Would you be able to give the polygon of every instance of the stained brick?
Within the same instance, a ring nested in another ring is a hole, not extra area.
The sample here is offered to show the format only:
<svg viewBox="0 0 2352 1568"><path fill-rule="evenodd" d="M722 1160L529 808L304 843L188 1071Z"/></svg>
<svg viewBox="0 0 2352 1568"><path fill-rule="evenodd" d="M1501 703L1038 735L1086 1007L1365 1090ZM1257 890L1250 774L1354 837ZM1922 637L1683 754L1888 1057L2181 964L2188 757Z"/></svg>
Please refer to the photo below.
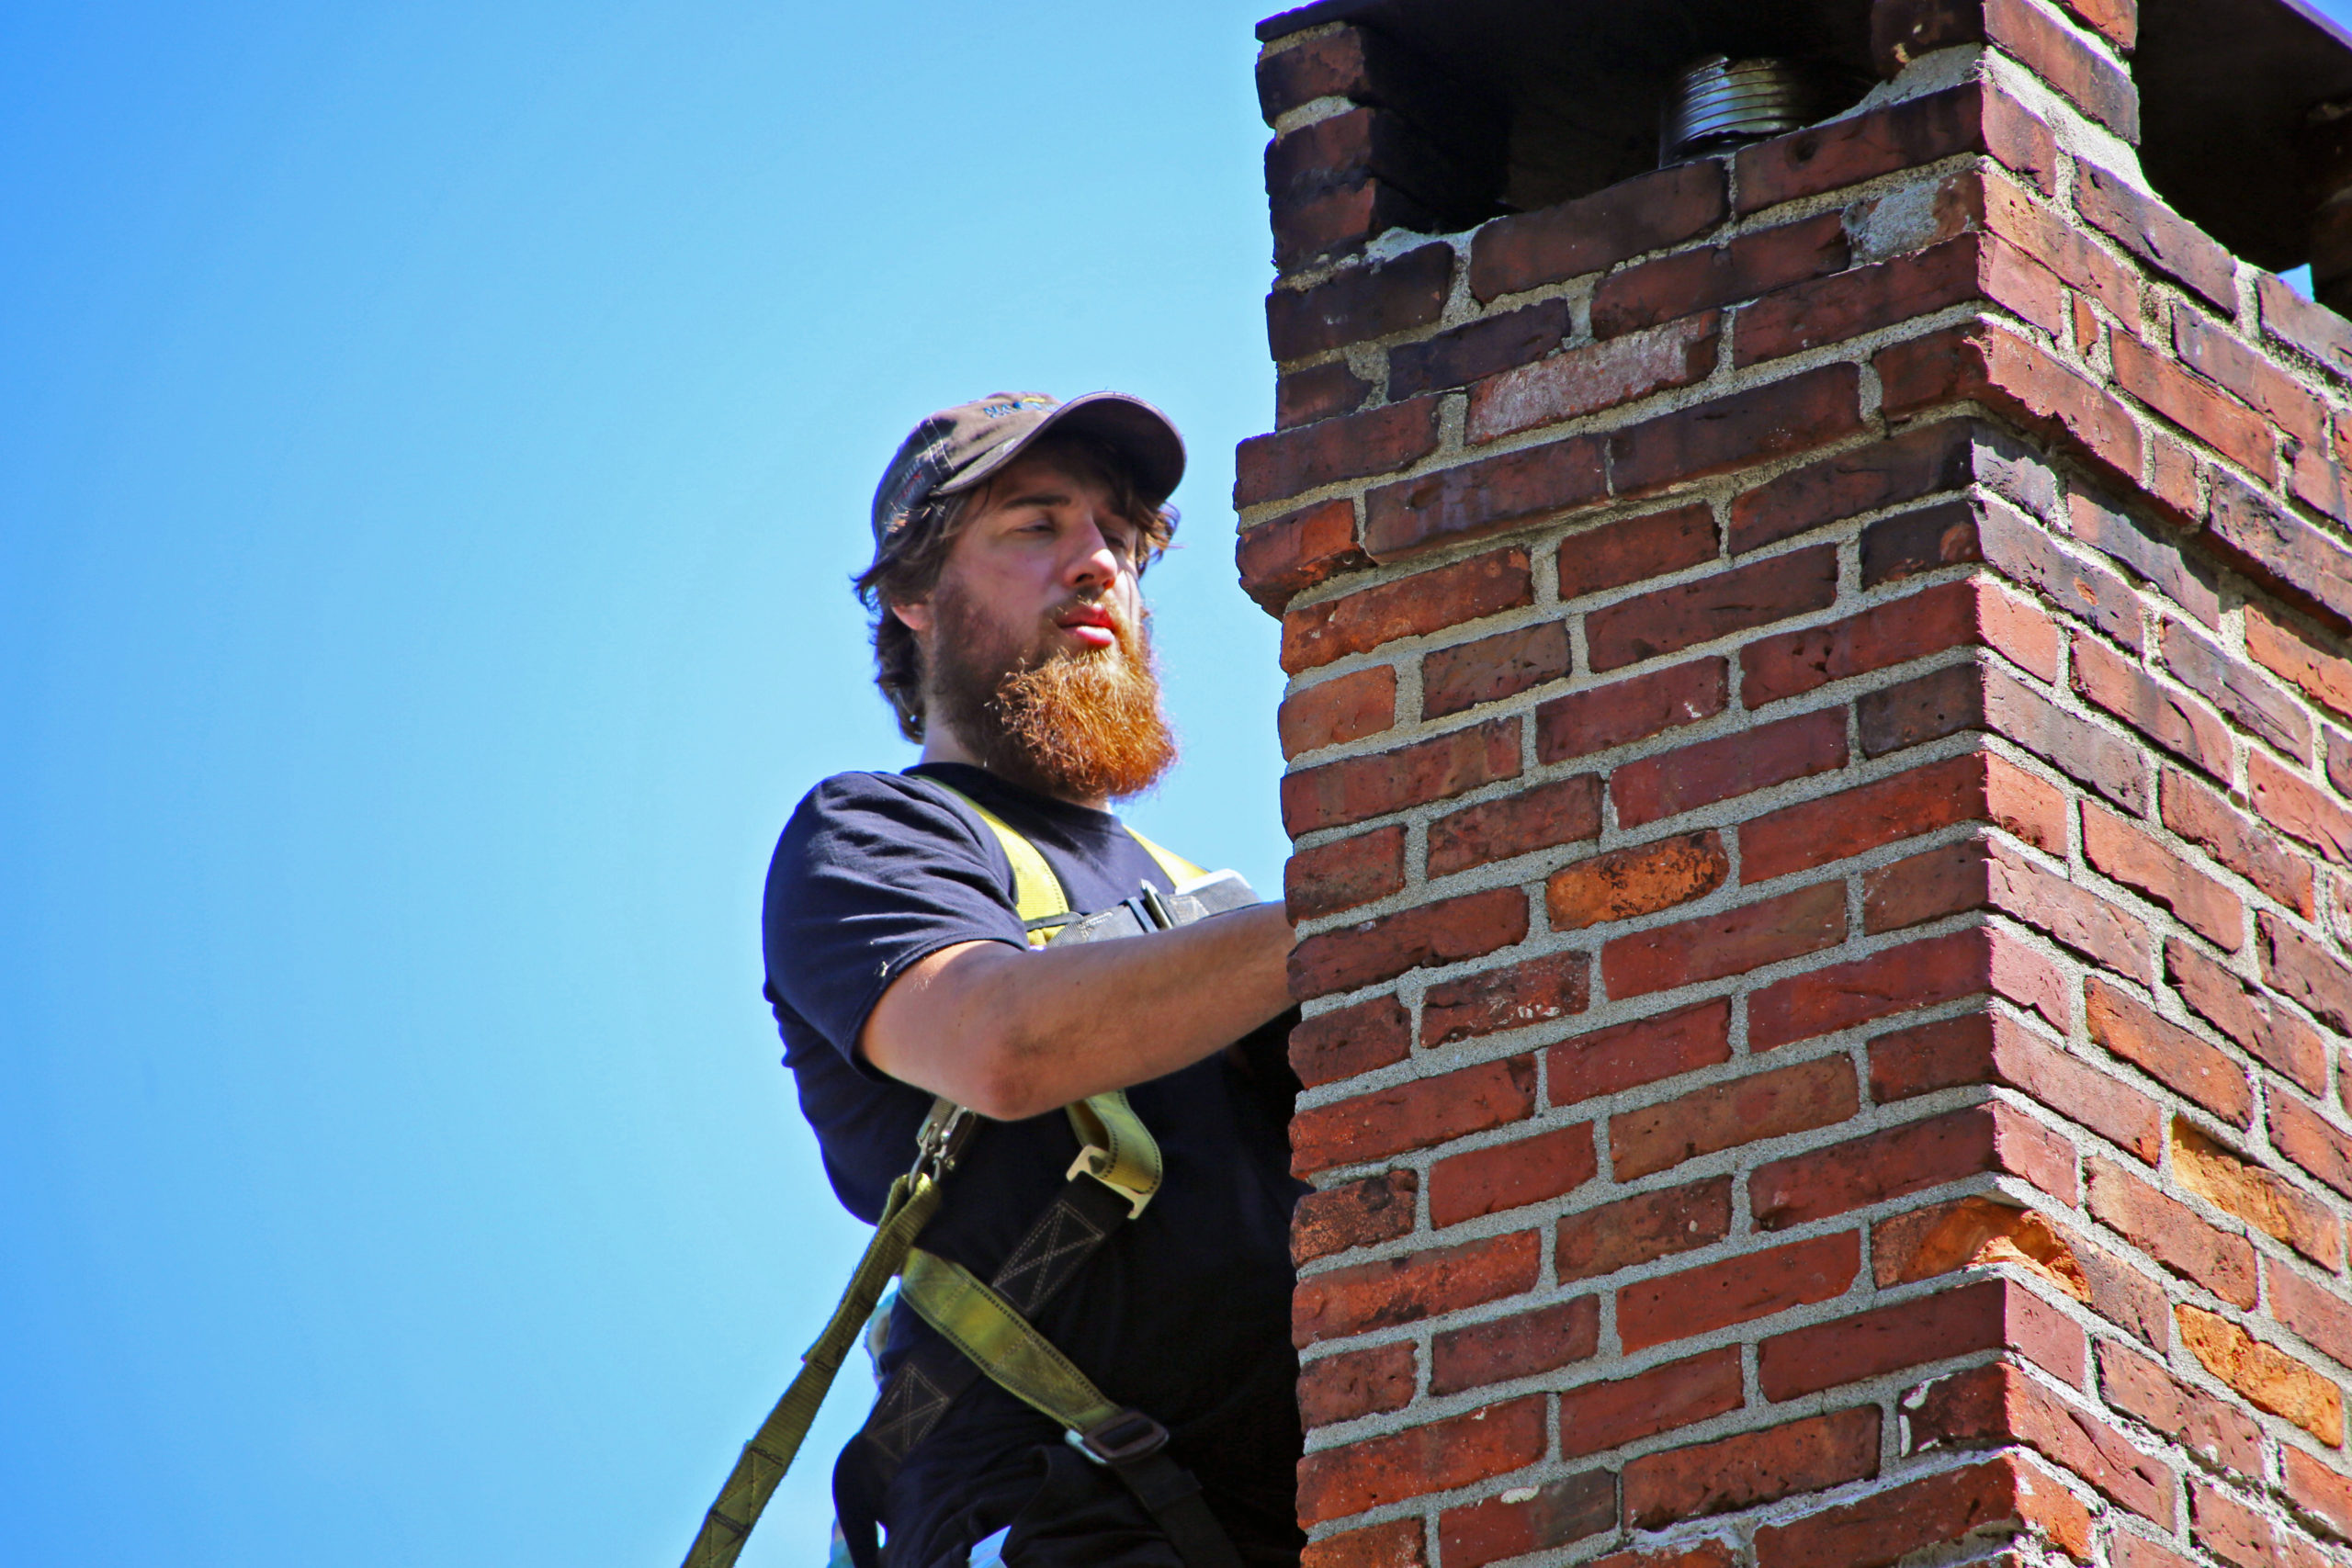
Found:
<svg viewBox="0 0 2352 1568"><path fill-rule="evenodd" d="M1717 556L1716 534L1712 510L1702 503L1615 522L1573 534L1560 545L1557 560L1558 598L1567 601L1700 564Z"/></svg>
<svg viewBox="0 0 2352 1568"><path fill-rule="evenodd" d="M1280 784L1283 823L1294 837L1447 798L1497 781L1517 777L1521 769L1519 719L1512 717L1487 721L1386 752L1348 758L1287 773Z"/></svg>
<svg viewBox="0 0 2352 1568"><path fill-rule="evenodd" d="M1840 1055L1753 1074L1611 1118L1610 1144L1614 1175L1628 1181L1725 1148L1844 1122L1859 1110L1858 1088L1851 1063Z"/></svg>
<svg viewBox="0 0 2352 1568"><path fill-rule="evenodd" d="M1355 1514L1408 1497L1464 1485L1519 1469L1541 1458L1545 1449L1544 1398L1538 1394L1339 1448L1322 1450L1300 1461L1297 1513L1303 1523L1314 1524Z"/></svg>
<svg viewBox="0 0 2352 1568"><path fill-rule="evenodd" d="M2242 1237L2219 1231L2180 1204L2104 1157L2094 1156L2089 1162L2089 1207L2093 1214L2165 1267L2242 1308L2252 1308L2256 1296L2256 1267L2254 1248Z"/></svg>
<svg viewBox="0 0 2352 1568"><path fill-rule="evenodd" d="M1306 1088L1365 1073L1404 1059L1410 1051L1409 1021L1401 1004L1391 995L1317 1014L1293 1027L1289 1046L1290 1064Z"/></svg>
<svg viewBox="0 0 2352 1568"><path fill-rule="evenodd" d="M1864 429L1859 411L1857 367L1833 363L1689 407L1619 430L1608 438L1610 488L1615 496L1631 497L1828 444Z"/></svg>
<svg viewBox="0 0 2352 1568"><path fill-rule="evenodd" d="M1693 238L1720 223L1726 213L1724 164L1704 159L1618 183L1589 197L1485 224L1473 242L1470 280L1473 291L1482 303L1507 293L1608 267L1643 253Z"/></svg>
<svg viewBox="0 0 2352 1568"><path fill-rule="evenodd" d="M1278 736L1285 757L1363 738L1389 728L1395 718L1396 671L1387 665L1348 673L1294 692L1282 703L1277 718Z"/></svg>
<svg viewBox="0 0 2352 1568"><path fill-rule="evenodd" d="M2224 312L2235 314L2235 264L2226 250L2156 200L2135 190L2120 177L2089 163L2076 163L2075 206L2084 218L2153 266L2200 294Z"/></svg>
<svg viewBox="0 0 2352 1568"><path fill-rule="evenodd" d="M2224 1120L2244 1127L2250 1122L2254 1101L2245 1073L2228 1055L2165 1020L2098 976L2086 978L2086 1012L2091 1039Z"/></svg>
<svg viewBox="0 0 2352 1568"><path fill-rule="evenodd" d="M1599 1297L1584 1296L1571 1301L1439 1333L1432 1338L1430 1392L1438 1396L1546 1371L1593 1357L1598 1350Z"/></svg>
<svg viewBox="0 0 2352 1568"><path fill-rule="evenodd" d="M2066 442L2110 475L2136 486L2145 456L2138 424L2121 402L2071 370L2040 346L1987 319L1883 348L1872 359L1882 381L1882 407L1889 418L1902 417L1966 400L2023 425L2027 431Z"/></svg>
<svg viewBox="0 0 2352 1568"><path fill-rule="evenodd" d="M1351 1248L1395 1238L1411 1232L1419 1178L1412 1170L1394 1170L1303 1195L1292 1214L1291 1248L1294 1264L1303 1264Z"/></svg>
<svg viewBox="0 0 2352 1568"><path fill-rule="evenodd" d="M1514 311L1499 313L1418 342L1396 345L1388 354L1388 396L1401 398L1459 387L1499 371L1534 360L1558 347L1570 326L1567 301L1555 298Z"/></svg>
<svg viewBox="0 0 2352 1568"><path fill-rule="evenodd" d="M2298 760L2310 756L2311 725L2288 696L2252 668L2234 660L2177 621L2165 623L2161 645L2165 669L2207 698L2241 727Z"/></svg>
<svg viewBox="0 0 2352 1568"><path fill-rule="evenodd" d="M2121 1433L2084 1408L2054 1395L2014 1366L2004 1362L1956 1373L1929 1384L1917 1395L1906 1395L1907 1423L1917 1448L2023 1442L2045 1458L2086 1481L2113 1500L2165 1528L2173 1525L2177 1475L2167 1463L2139 1451Z"/></svg>
<svg viewBox="0 0 2352 1568"><path fill-rule="evenodd" d="M1476 1065L1297 1112L1291 1124L1294 1169L1303 1175L1331 1167L1377 1159L1525 1119L1532 1111L1535 1086L1532 1059L1522 1057Z"/></svg>
<svg viewBox="0 0 2352 1568"><path fill-rule="evenodd" d="M1303 1364L1296 1386L1300 1416L1308 1428L1355 1419L1366 1415L1399 1409L1411 1401L1417 1383L1414 1347L1409 1343L1396 1343L1326 1357Z"/></svg>
<svg viewBox="0 0 2352 1568"><path fill-rule="evenodd" d="M1981 1465L1941 1472L1869 1495L1859 1500L1757 1530L1757 1568L1815 1568L1833 1562L1842 1568L1884 1568L1926 1548L1957 1540L1975 1531L2013 1520L2037 1529L2077 1562L2090 1562L2091 1520L2083 1506L2053 1478L2025 1460L2005 1454Z"/></svg>
<svg viewBox="0 0 2352 1568"><path fill-rule="evenodd" d="M2299 1426L2330 1447L2341 1447L2344 1439L2343 1392L2335 1382L2284 1351L2254 1338L2227 1319L2189 1303L2179 1303L2176 1312L2183 1343L2213 1375L2258 1407Z"/></svg>
<svg viewBox="0 0 2352 1568"><path fill-rule="evenodd" d="M1730 507L1729 547L1735 555L1846 518L1971 484L1989 452L2007 443L1986 427L1968 420L1950 420L1912 430L1795 468L1735 498Z"/></svg>
<svg viewBox="0 0 2352 1568"><path fill-rule="evenodd" d="M2086 1370L2086 1341L2078 1326L2014 1281L1994 1279L1781 1334L1763 1340L1758 1352L1759 1387L1770 1400L1790 1399L1897 1370L1987 1350L2014 1348L2069 1385L2080 1386Z"/></svg>
<svg viewBox="0 0 2352 1568"><path fill-rule="evenodd" d="M1601 784L1598 774L1582 774L1536 786L1499 799L1469 807L1433 820L1428 828L1428 868L1430 877L1443 876L1480 864L1563 844L1594 839L1600 834Z"/></svg>
<svg viewBox="0 0 2352 1568"><path fill-rule="evenodd" d="M2006 1106L1996 1103L1965 1108L1764 1165L1750 1177L1750 1207L1758 1231L1778 1231L1984 1172L2022 1175L2070 1200L2075 1188L2073 1151L2064 1141Z"/></svg>
<svg viewBox="0 0 2352 1568"><path fill-rule="evenodd" d="M1374 489L1366 496L1363 549L1375 559L1385 563L1421 551L1515 527L1544 516L1602 500L1608 493L1605 447L1598 436L1580 436L1547 443L1470 463L1458 464Z"/></svg>
<svg viewBox="0 0 2352 1568"><path fill-rule="evenodd" d="M2271 913L2264 910L2256 915L2257 943L2263 981L2273 990L2307 1010L2337 1033L2352 1033L2352 975L2322 946Z"/></svg>
<svg viewBox="0 0 2352 1568"><path fill-rule="evenodd" d="M1842 215L1835 212L1737 237L1727 244L1685 251L1612 273L1597 287L1590 308L1595 337L1606 339L1755 297L1787 285L1841 271L1849 261L1849 247Z"/></svg>
<svg viewBox="0 0 2352 1568"><path fill-rule="evenodd" d="M1803 197L1835 189L1986 145L1984 118L1996 96L1973 83L1811 128L1743 149L1736 156L1737 210L1745 214Z"/></svg>
<svg viewBox="0 0 2352 1568"><path fill-rule="evenodd" d="M2050 785L1997 757L1979 752L1936 761L1843 792L1759 816L1740 828L1743 883L1758 883L1964 821L1987 821L2041 848L2063 852L2066 840L2065 798Z"/></svg>
<svg viewBox="0 0 2352 1568"><path fill-rule="evenodd" d="M1237 542L1237 561L1242 588L1261 607L1279 617L1292 598L1344 570L1369 564L1369 558L1358 547L1353 502L1342 499L1325 502L1244 529Z"/></svg>
<svg viewBox="0 0 2352 1568"><path fill-rule="evenodd" d="M1289 613L1284 621L1283 667L1293 674L1407 637L1417 636L1532 604L1532 582L1526 551L1508 547Z"/></svg>
<svg viewBox="0 0 2352 1568"><path fill-rule="evenodd" d="M1860 1269L1860 1233L1845 1232L1736 1257L1724 1261L1645 1280L1619 1290L1618 1321L1621 1342L1627 1353L1844 1295Z"/></svg>
<svg viewBox="0 0 2352 1568"><path fill-rule="evenodd" d="M1864 958L1790 976L1753 993L1749 1005L1750 1049L1762 1051L1912 1010L1939 1004L1990 989L1990 939L1981 931L1963 931L1886 949Z"/></svg>
<svg viewBox="0 0 2352 1568"><path fill-rule="evenodd" d="M1846 724L1843 710L1823 709L1761 725L1749 730L1623 763L1611 775L1610 789L1621 828L1634 828L1794 779L1836 771L1847 762Z"/></svg>
<svg viewBox="0 0 2352 1568"><path fill-rule="evenodd" d="M1483 1568L1484 1564L1566 1544L1612 1528L1616 1515L1615 1476L1605 1470L1596 1470L1524 1489L1533 1495L1492 1498L1443 1511L1439 1523L1442 1560L1452 1568Z"/></svg>
<svg viewBox="0 0 2352 1568"><path fill-rule="evenodd" d="M1453 256L1450 245L1427 244L1385 263L1342 268L1324 281L1306 289L1276 289L1266 298L1268 339L1275 361L1295 360L1365 340L1428 325L1439 318L1448 293Z"/></svg>
<svg viewBox="0 0 2352 1568"><path fill-rule="evenodd" d="M1404 886L1404 829L1394 824L1368 832L1294 852L1285 867L1285 892L1288 910L1294 921L1316 918L1368 903L1397 891Z"/></svg>
<svg viewBox="0 0 2352 1568"><path fill-rule="evenodd" d="M1770 1429L1643 1457L1627 1464L1624 1474L1624 1516L1630 1529L1657 1529L1683 1520L1741 1510L1800 1493L1820 1491L1878 1474L1881 1413L1873 1406L1863 1406L1786 1423Z"/></svg>
<svg viewBox="0 0 2352 1568"><path fill-rule="evenodd" d="M2187 554L2177 542L2153 525L2119 510L2089 492L2077 491L2069 496L2069 519L2073 536L2120 563L2155 587L2193 617L2208 626L2219 626L2219 598L2211 564Z"/></svg>
<svg viewBox="0 0 2352 1568"><path fill-rule="evenodd" d="M1561 1107L1729 1060L1729 1003L1718 998L1595 1032L1551 1046L1544 1071L1551 1105Z"/></svg>
<svg viewBox="0 0 2352 1568"><path fill-rule="evenodd" d="M2102 1343L2098 1353L2101 1393L2109 1406L2167 1436L2208 1462L2256 1476L2261 1472L2262 1434L2256 1424L2231 1406L2177 1380L2154 1362L2115 1342Z"/></svg>
<svg viewBox="0 0 2352 1568"><path fill-rule="evenodd" d="M1549 954L1515 964L1432 985L1424 995L1421 1042L1425 1047L1442 1045L1475 1036L1550 1021L1583 1010L1589 1001L1589 955L1575 952Z"/></svg>
<svg viewBox="0 0 2352 1568"><path fill-rule="evenodd" d="M1535 1232L1521 1232L1302 1276L1293 1300L1293 1341L1300 1348L1371 1330L1416 1322L1515 1294L1534 1284L1541 1242Z"/></svg>
<svg viewBox="0 0 2352 1568"><path fill-rule="evenodd" d="M1838 944L1847 935L1843 884L1830 882L1671 925L1637 931L1610 941L1602 950L1601 966L1608 995L1615 1000L1738 974Z"/></svg>
<svg viewBox="0 0 2352 1568"><path fill-rule="evenodd" d="M1893 1032L1871 1042L1870 1087L1872 1100L1885 1103L1962 1084L1998 1083L2020 1089L2057 1113L2089 1128L2154 1167L2163 1146L2162 1117L2155 1101L2008 1019L1981 1012Z"/></svg>
<svg viewBox="0 0 2352 1568"><path fill-rule="evenodd" d="M1466 437L1474 445L1617 406L1663 390L1694 385L1713 372L1717 357L1718 325L1712 313L1679 321L1645 332L1580 346L1495 374L1470 388Z"/></svg>
<svg viewBox="0 0 2352 1568"><path fill-rule="evenodd" d="M2227 780L2233 773L2234 750L2230 732L2218 715L2192 697L2158 683L2135 664L2088 634L2077 633L2073 645L2071 684L2079 694L2123 720L2149 740L2219 778Z"/></svg>
<svg viewBox="0 0 2352 1568"><path fill-rule="evenodd" d="M1738 1349L1728 1348L1648 1370L1636 1376L1570 1389L1559 1396L1561 1452L1568 1458L1599 1452L1738 1408L1743 1402Z"/></svg>
<svg viewBox="0 0 2352 1568"><path fill-rule="evenodd" d="M1425 397L1245 440L1238 449L1234 505L1240 510L1342 480L1388 473L1406 467L1434 451L1439 442L1438 400Z"/></svg>
<svg viewBox="0 0 2352 1568"><path fill-rule="evenodd" d="M1582 1211L1559 1220L1555 1242L1555 1276L1563 1282L1599 1277L1629 1267L1710 1245L1727 1235L1730 1221L1730 1179L1720 1179L1650 1192Z"/></svg>
<svg viewBox="0 0 2352 1568"><path fill-rule="evenodd" d="M1485 703L1500 700L1566 675L1572 663L1566 624L1554 620L1513 628L1472 642L1433 651L1423 659L1421 717L1426 720L1449 716Z"/></svg>
<svg viewBox="0 0 2352 1568"><path fill-rule="evenodd" d="M1553 874L1546 884L1546 901L1552 928L1562 932L1651 913L1705 896L1722 885L1730 868L1718 833L1705 832L1668 838L1607 852L1572 863Z"/></svg>
<svg viewBox="0 0 2352 1568"><path fill-rule="evenodd" d="M1373 385L1355 374L1345 361L1334 360L1278 374L1276 383L1276 429L1286 430L1360 410ZM1350 513L1352 535L1352 502L1340 502Z"/></svg>
<svg viewBox="0 0 2352 1568"><path fill-rule="evenodd" d="M1721 658L1708 658L1584 690L1544 703L1536 711L1536 745L1539 761L1549 764L1623 745L1722 713L1726 700L1726 663Z"/></svg>
<svg viewBox="0 0 2352 1568"><path fill-rule="evenodd" d="M1987 299L2053 332L2063 321L2059 287L2051 275L1996 236L1976 232L1834 276L1781 289L1737 310L1734 327L1735 364L1746 367L1852 337L1969 300Z"/></svg>
<svg viewBox="0 0 2352 1568"><path fill-rule="evenodd" d="M2327 1046L2318 1032L2285 1009L2274 1007L2267 994L2175 937L2165 942L2166 969L2175 989L2188 1006L2255 1056L2314 1095L2324 1093L2327 1075Z"/></svg>
<svg viewBox="0 0 2352 1568"><path fill-rule="evenodd" d="M2115 384L2159 414L2254 473L2268 475L2277 458L2276 436L2260 416L2127 334L2118 334L2111 340Z"/></svg>
<svg viewBox="0 0 2352 1568"><path fill-rule="evenodd" d="M2310 863L2285 847L2267 828L2234 812L2221 796L2178 769L2164 770L2161 793L2162 819L2165 828L2203 847L2217 862L2245 878L2262 891L2309 919L2315 915L2313 874Z"/></svg>

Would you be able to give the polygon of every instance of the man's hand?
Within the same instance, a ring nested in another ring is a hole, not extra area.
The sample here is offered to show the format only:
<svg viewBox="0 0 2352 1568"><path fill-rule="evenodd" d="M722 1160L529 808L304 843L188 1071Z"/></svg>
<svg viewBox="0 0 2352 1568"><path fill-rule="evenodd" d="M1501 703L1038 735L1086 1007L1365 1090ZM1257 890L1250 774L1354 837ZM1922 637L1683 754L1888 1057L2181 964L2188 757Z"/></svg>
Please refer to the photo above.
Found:
<svg viewBox="0 0 2352 1568"><path fill-rule="evenodd" d="M1023 952L995 941L961 943L929 954L893 981L869 1015L857 1042L860 1054L880 1071L996 1120L1023 1120L1094 1094L1153 1079L1205 1057L1289 1008L1285 962L1295 938L1283 904L1262 904L1175 929L1133 937Z"/></svg>

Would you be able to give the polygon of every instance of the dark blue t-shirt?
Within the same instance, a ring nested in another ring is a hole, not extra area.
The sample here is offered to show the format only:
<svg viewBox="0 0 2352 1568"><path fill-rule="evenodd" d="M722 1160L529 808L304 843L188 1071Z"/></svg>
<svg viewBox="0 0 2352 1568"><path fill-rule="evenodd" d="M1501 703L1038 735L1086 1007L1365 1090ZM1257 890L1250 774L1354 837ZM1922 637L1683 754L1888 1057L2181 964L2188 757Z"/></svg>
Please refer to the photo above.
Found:
<svg viewBox="0 0 2352 1568"><path fill-rule="evenodd" d="M1288 1215L1304 1187L1287 1174L1287 1122L1295 1084L1283 1055L1287 1020L1278 1020L1226 1052L1127 1091L1164 1155L1163 1187L1143 1216L1125 1225L1036 1317L1036 1325L1112 1398L1153 1416L1171 1430L1170 1453L1193 1471L1232 1529L1261 1540L1291 1529L1293 1477L1300 1449L1289 1322ZM769 870L763 921L768 989L800 1096L837 1196L861 1220L876 1222L892 1180L910 1166L932 1095L883 1076L854 1054L863 1022L889 983L927 954L960 942L992 940L1028 953L1004 849L970 810L921 778L932 775L985 805L1042 852L1077 913L1094 913L1169 878L1112 815L1032 794L972 766L929 763L902 774L849 773L820 783L797 807ZM1059 1111L1015 1122L984 1122L968 1143L920 1246L989 1279L1063 1184L1079 1143ZM964 1396L899 1472L885 1510L896 1557L954 1526L962 1499L1037 1444L1059 1439L1055 1425L984 1380ZM932 1331L910 1311L895 1313L885 1371ZM1108 1016L1122 1000L1105 994L1099 1003Z"/></svg>

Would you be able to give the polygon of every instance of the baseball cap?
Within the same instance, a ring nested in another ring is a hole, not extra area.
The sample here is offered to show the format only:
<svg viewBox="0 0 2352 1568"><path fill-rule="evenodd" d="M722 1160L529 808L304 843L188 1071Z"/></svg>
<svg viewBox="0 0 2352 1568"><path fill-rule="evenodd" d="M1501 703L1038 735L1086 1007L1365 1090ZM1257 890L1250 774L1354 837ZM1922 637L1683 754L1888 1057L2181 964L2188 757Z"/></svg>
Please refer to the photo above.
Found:
<svg viewBox="0 0 2352 1568"><path fill-rule="evenodd" d="M1036 392L1000 392L934 413L921 422L899 446L875 493L871 525L876 548L926 499L967 491L1006 465L1049 431L1085 435L1106 443L1129 458L1146 502L1157 507L1173 492L1185 468L1183 441L1168 417L1148 402L1123 393L1097 390L1063 402Z"/></svg>

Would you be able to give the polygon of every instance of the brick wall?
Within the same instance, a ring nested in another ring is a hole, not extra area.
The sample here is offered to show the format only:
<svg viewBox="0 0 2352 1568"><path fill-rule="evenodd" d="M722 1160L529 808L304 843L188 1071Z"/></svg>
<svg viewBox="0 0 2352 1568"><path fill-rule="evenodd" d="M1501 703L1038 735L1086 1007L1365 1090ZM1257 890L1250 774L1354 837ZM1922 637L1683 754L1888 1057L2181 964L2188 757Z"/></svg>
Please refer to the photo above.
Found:
<svg viewBox="0 0 2352 1568"><path fill-rule="evenodd" d="M1260 65L1281 277L1268 306L1282 427L1240 448L1243 583L1283 625L1283 748L1301 1076L1295 1326L1309 1444L1299 1492L1314 1568L1603 1560L1612 1568L1806 1568L1987 1560L2161 1568L2352 1562L2343 1385L2352 1368L2344 1226L2352 1182L2352 567L2342 456L2352 444L2352 327L2229 255L2147 190L2135 171L2131 0L1881 0L1872 39L1887 81L1858 111L1818 128L1438 238L1420 232L1449 97L1398 85L1412 62L1346 26L1278 39Z"/></svg>

